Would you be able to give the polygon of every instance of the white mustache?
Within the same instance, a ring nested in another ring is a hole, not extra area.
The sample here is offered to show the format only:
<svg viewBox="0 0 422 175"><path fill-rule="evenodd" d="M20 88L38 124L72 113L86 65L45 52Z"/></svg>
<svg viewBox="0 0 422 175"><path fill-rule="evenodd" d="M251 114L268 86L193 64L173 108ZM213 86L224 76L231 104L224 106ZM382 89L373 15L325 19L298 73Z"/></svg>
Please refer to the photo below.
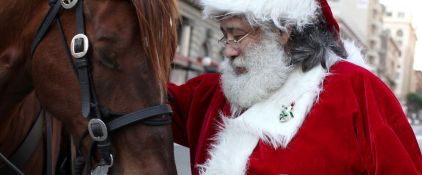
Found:
<svg viewBox="0 0 422 175"><path fill-rule="evenodd" d="M262 40L259 44L251 45L251 47L245 49L245 54L235 58L227 59L223 62L222 67L223 72L222 79L222 86L224 94L231 104L240 108L247 108L256 103L266 98L283 85L292 69L290 66L286 65L285 60L287 60L287 56L285 55L284 51L273 38L268 38ZM237 75L235 70L239 68L245 68L247 72Z"/></svg>

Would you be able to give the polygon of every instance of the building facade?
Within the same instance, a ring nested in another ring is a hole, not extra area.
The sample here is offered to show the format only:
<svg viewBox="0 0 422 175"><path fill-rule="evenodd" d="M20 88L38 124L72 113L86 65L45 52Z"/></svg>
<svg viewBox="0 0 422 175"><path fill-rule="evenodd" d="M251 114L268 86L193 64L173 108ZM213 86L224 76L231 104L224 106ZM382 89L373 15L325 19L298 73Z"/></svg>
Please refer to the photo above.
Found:
<svg viewBox="0 0 422 175"><path fill-rule="evenodd" d="M416 78L415 85L415 92L418 93L422 94L422 71L418 70L416 71L415 72L415 80Z"/></svg>
<svg viewBox="0 0 422 175"><path fill-rule="evenodd" d="M380 64L379 68L378 68L382 76L381 78L390 88L394 93L395 91L396 93L399 82L397 78L398 67L399 63L399 58L401 54L400 49L397 44L392 37L390 31L386 30L384 30L381 39ZM398 96L398 93L394 95Z"/></svg>
<svg viewBox="0 0 422 175"><path fill-rule="evenodd" d="M222 36L219 26L216 22L209 20L203 20L200 7L192 0L179 0L178 3L181 16L181 20L178 27L178 46L176 55L174 59L172 72L170 77L171 81L177 84L180 84L205 72L216 72L218 68L218 63L223 60L222 49L217 42Z"/></svg>
<svg viewBox="0 0 422 175"><path fill-rule="evenodd" d="M388 5L384 17L384 28L389 31L392 37L397 44L400 50L400 55L398 61L396 76L396 80L398 83L395 92L403 103L406 99L407 94L411 92L412 86L412 79L414 75L413 65L414 59L416 39L416 33L414 28L412 24L412 15L410 11L404 7L396 6L388 7Z"/></svg>
<svg viewBox="0 0 422 175"><path fill-rule="evenodd" d="M346 26L340 28L341 35L343 39L355 41L355 44L362 49L363 54L365 54L367 64L370 70L379 77L383 77L383 69L379 67L385 62L381 57L382 46L381 39L383 35L383 18L384 8L378 0L328 0L334 14L339 22L340 26Z"/></svg>
<svg viewBox="0 0 422 175"><path fill-rule="evenodd" d="M342 38L351 39L363 43L361 47L370 70L384 81L394 92L404 106L405 106L406 95L414 89L412 85L413 71L413 57L415 50L416 36L415 31L412 25L412 16L409 10L397 7L399 6L389 7L381 4L379 0L328 0L331 6L334 14L340 22L340 25L348 26L345 31L342 27Z"/></svg>
<svg viewBox="0 0 422 175"><path fill-rule="evenodd" d="M383 48L382 49L383 27L383 16L385 8L380 4L379 0L368 0L368 12L367 21L368 19L367 29L368 37L366 41L368 48L366 56L367 58L367 63L371 66L371 71L379 77L383 79L384 75L385 63L386 60L381 57L382 52Z"/></svg>
<svg viewBox="0 0 422 175"><path fill-rule="evenodd" d="M347 26L345 30L339 30L342 32L346 39L350 39L361 42L366 46L366 39L368 35L367 31L368 19L367 21L368 12L367 8L368 4L367 2L360 0L359 1L353 0L328 0L328 2L334 15L341 26ZM348 34L353 33L352 36Z"/></svg>

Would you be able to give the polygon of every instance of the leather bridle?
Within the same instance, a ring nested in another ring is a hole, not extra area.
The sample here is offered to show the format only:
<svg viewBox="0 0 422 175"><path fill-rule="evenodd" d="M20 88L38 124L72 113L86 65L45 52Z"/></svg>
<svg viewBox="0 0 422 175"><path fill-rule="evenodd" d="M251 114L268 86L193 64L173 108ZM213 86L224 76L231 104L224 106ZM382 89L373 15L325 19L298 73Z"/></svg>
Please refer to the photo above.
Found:
<svg viewBox="0 0 422 175"><path fill-rule="evenodd" d="M87 130L93 141L93 146L100 154L100 160L95 167L91 174L107 174L108 170L113 164L113 153L110 136L110 133L125 126L139 122L148 125L158 126L171 124L171 118L172 110L168 104L162 104L155 106L142 109L128 114L112 112L107 108L100 105L96 96L93 80L90 70L90 59L88 58L89 46L89 40L85 33L85 29L83 7L83 0L49 0L50 8L40 27L39 27L31 48L31 53L33 54L38 45L48 31L53 22L56 22L60 31L63 43L69 62L72 66L80 84L82 111L82 115L89 120ZM76 33L71 42L70 51L67 43L60 20L59 12L63 9L71 9L76 7ZM88 160L85 160L80 149L84 135L79 142L75 167L75 174L81 174L85 166L89 171L92 154L88 155Z"/></svg>

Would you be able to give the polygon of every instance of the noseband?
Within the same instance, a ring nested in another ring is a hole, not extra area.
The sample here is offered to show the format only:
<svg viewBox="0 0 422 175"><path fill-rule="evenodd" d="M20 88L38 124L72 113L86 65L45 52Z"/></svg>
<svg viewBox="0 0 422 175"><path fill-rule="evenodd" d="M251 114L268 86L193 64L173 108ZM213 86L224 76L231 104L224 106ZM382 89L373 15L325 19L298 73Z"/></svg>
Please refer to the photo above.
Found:
<svg viewBox="0 0 422 175"><path fill-rule="evenodd" d="M168 104L162 104L155 106L142 109L128 114L111 112L108 108L101 106L98 102L95 91L92 75L90 71L90 61L87 54L89 51L89 40L85 33L85 29L83 9L83 0L49 0L50 8L47 14L37 32L31 48L31 53L33 54L38 45L48 31L53 22L57 22L67 57L79 81L81 94L82 115L89 120L87 130L93 141L93 146L100 154L101 159L97 164L91 174L107 174L108 170L113 164L113 155L110 136L110 132L114 131L125 126L139 122L148 125L158 126L171 124L171 118L172 110ZM71 46L69 50L60 20L59 12L63 9L69 9L76 8L76 33L71 42ZM92 154L88 155L88 160L85 160L81 152L82 141L87 134L85 134L80 140L78 144L78 156L75 163L75 174L81 174L86 161L87 169L90 170L90 165ZM76 59L75 63L72 58Z"/></svg>

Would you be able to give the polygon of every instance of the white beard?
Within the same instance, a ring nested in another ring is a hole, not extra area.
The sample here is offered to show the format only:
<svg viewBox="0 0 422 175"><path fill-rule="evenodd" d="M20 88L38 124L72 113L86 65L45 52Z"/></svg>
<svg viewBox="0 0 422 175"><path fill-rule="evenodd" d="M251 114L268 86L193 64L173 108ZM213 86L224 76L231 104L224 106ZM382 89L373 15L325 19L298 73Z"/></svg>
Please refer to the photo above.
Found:
<svg viewBox="0 0 422 175"><path fill-rule="evenodd" d="M233 60L227 58L222 64L222 75L221 79L223 92L232 106L232 112L234 113L240 110L248 108L257 103L267 98L284 84L288 76L292 70L292 67L287 65L288 61L288 58L283 49L277 41L274 33L266 33L262 38L261 42L257 44L252 44L247 47L244 55L238 57ZM235 71L236 67L242 67L246 68L247 72L243 74L237 75Z"/></svg>

